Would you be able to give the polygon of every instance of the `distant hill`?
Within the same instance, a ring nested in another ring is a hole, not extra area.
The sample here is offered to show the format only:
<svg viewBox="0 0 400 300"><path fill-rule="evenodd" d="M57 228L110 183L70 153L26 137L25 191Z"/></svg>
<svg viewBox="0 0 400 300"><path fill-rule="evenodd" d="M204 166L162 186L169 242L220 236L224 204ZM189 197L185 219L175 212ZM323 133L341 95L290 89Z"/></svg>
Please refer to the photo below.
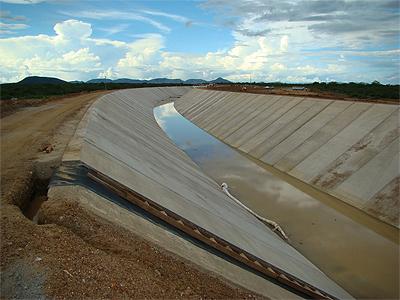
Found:
<svg viewBox="0 0 400 300"><path fill-rule="evenodd" d="M114 80L111 82L116 83L144 83L148 81L144 80L133 79L125 78L121 78L119 79Z"/></svg>
<svg viewBox="0 0 400 300"><path fill-rule="evenodd" d="M216 79L208 82L211 82L209 83L224 84L228 84L232 83L232 82L221 77L219 77Z"/></svg>
<svg viewBox="0 0 400 300"><path fill-rule="evenodd" d="M86 82L87 83L110 83L114 81L110 79L99 78L97 79L92 79Z"/></svg>
<svg viewBox="0 0 400 300"><path fill-rule="evenodd" d="M18 82L20 84L59 84L68 83L65 81L57 78L51 77L47 77L33 76L29 76Z"/></svg>
<svg viewBox="0 0 400 300"><path fill-rule="evenodd" d="M219 77L214 80L208 81L201 79L188 79L184 81L180 79L158 78L147 80L133 79L125 78L121 78L113 80L111 79L97 78L86 81L86 83L92 83L96 84L101 83L108 83L131 84L141 84L145 83L154 84L190 84L194 85L201 84L213 83L220 84L230 84L231 82L223 78ZM17 83L22 84L60 84L67 83L67 81L52 77L29 76ZM68 83L85 83L82 81L75 80Z"/></svg>
<svg viewBox="0 0 400 300"><path fill-rule="evenodd" d="M201 79L187 79L189 80L185 80L184 83L187 84L204 84L209 83L205 80Z"/></svg>
<svg viewBox="0 0 400 300"><path fill-rule="evenodd" d="M156 84L180 84L185 83L180 79L176 79L160 78L156 78L154 79L148 80L147 83Z"/></svg>

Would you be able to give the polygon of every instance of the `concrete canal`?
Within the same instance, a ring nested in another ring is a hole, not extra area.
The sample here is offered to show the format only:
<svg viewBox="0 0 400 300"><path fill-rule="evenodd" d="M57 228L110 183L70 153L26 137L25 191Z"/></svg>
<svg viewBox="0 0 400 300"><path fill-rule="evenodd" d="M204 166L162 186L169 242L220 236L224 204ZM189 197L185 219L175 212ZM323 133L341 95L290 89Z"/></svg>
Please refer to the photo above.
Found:
<svg viewBox="0 0 400 300"><path fill-rule="evenodd" d="M257 213L279 223L289 237L289 243L352 295L358 298L399 298L397 286L399 279L399 273L396 266L399 266L398 244L384 237L355 221L347 214L343 214L330 206L320 199L307 193L307 189L299 190L281 178L277 177L266 169L210 135L179 114L175 109L173 102L154 108L154 114L158 123L174 143L181 149L208 175L220 184L226 181L232 194Z"/></svg>

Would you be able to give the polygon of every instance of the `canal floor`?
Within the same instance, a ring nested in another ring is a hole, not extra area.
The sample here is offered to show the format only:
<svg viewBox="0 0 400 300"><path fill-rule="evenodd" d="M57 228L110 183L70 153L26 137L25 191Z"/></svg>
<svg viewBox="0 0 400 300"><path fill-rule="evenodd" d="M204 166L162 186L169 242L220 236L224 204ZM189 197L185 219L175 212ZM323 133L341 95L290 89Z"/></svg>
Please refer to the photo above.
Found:
<svg viewBox="0 0 400 300"><path fill-rule="evenodd" d="M374 231L358 223L346 215L291 185L212 136L189 121L177 112L172 103L167 103L154 109L155 118L160 126L174 143L181 149L208 175L220 184L225 181L228 185L231 193L243 203L257 213L278 223L284 230L289 237L289 243L346 290L356 298L385 299L399 299L398 285L399 279L399 249L398 244L380 235Z"/></svg>

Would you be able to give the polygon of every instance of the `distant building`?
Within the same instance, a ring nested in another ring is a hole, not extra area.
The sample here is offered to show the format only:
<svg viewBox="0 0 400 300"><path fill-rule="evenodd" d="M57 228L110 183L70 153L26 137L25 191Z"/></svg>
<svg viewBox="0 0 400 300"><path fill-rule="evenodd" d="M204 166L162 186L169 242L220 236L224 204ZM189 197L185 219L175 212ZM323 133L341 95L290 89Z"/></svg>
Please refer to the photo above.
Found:
<svg viewBox="0 0 400 300"><path fill-rule="evenodd" d="M295 90L306 90L306 88L302 86L294 86L290 89Z"/></svg>
<svg viewBox="0 0 400 300"><path fill-rule="evenodd" d="M266 86L263 88L268 89L274 89L274 87L272 86Z"/></svg>

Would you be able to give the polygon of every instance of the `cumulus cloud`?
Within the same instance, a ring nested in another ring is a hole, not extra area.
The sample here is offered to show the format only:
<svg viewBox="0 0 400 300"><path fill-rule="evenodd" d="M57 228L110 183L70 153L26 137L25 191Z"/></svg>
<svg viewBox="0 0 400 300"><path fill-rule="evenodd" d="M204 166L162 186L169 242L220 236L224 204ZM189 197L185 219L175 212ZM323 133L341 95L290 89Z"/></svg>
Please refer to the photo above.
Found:
<svg viewBox="0 0 400 300"><path fill-rule="evenodd" d="M106 71L102 72L99 73L98 78L113 78L114 76L114 71L110 66Z"/></svg>
<svg viewBox="0 0 400 300"><path fill-rule="evenodd" d="M399 67L399 58L395 53L399 47L398 42L400 36L399 23L400 13L398 1L388 0L326 0L270 0L266 1L258 0L209 0L200 5L205 9L212 11L217 15L216 21L232 30L233 34L237 40L243 40L247 38L264 37L271 48L270 52L266 55L267 64L272 72L276 72L274 78L287 81L310 81L320 76L324 80L346 81L351 80L370 81L374 78L386 78L385 66L391 63L392 74L396 74ZM273 64L282 62L287 66L286 73ZM271 78L271 74L258 72L259 78ZM376 57L369 60L361 60L360 56ZM380 59L375 59L378 55L382 55ZM280 46L276 52L276 44ZM368 69L368 75L364 72ZM379 50L384 53L378 54Z"/></svg>
<svg viewBox="0 0 400 300"><path fill-rule="evenodd" d="M285 32L285 28L303 26L307 29L307 33L317 38L321 36L330 36L329 44L345 44L352 46L361 44L368 40L378 43L399 34L399 2L391 0L332 0L328 1L322 0L300 0L296 1L288 0L251 1L247 0L209 0L202 6L208 9L224 12L223 16L228 19L235 18L235 22L230 22L234 30L251 36L253 31L261 28L265 31L280 33ZM279 27L275 24L284 25Z"/></svg>
<svg viewBox="0 0 400 300"><path fill-rule="evenodd" d="M58 36L62 39L64 39L89 38L87 37L91 36L92 32L91 24L76 20L72 19L71 20L67 20L61 23L57 23L54 27L54 30Z"/></svg>
<svg viewBox="0 0 400 300"><path fill-rule="evenodd" d="M336 30L343 40L344 46L338 47L336 38L321 39L323 35L330 35L331 30L322 26L335 26L335 22L348 20L338 1L326 2L323 6L321 1L301 1L309 10L308 12L296 2L271 0L271 4L264 1L228 1L220 0L207 2L204 7L214 11L222 4L227 16L236 16L230 24L234 41L230 47L203 53L189 53L171 52L166 48L169 28L149 17L166 18L184 24L191 21L182 16L149 10L123 12L119 11L80 11L74 14L78 18L116 20L137 20L151 25L162 33L152 34L134 35L131 40L122 41L114 39L93 37L92 24L79 20L71 19L55 24L53 36L43 34L0 39L0 78L1 82L18 80L29 74L52 76L60 77L67 80L85 80L96 77L118 78L125 77L144 79L163 77L187 79L192 78L214 79L220 76L237 81L248 81L250 77L257 81L311 82L316 80L355 81L369 81L394 82L398 81L399 49L373 49L370 39L365 47L360 47L365 30L359 30L354 27L344 32L338 26ZM128 21L109 28L109 34L126 30ZM386 38L397 29L386 29ZM376 4L383 10L385 6ZM341 1L347 5L350 1ZM391 3L383 1L387 6ZM106 31L101 27L96 29ZM371 16L372 20L378 19Z"/></svg>
<svg viewBox="0 0 400 300"><path fill-rule="evenodd" d="M78 78L84 74L100 70L101 66L101 60L99 56L94 54L87 45L91 32L91 25L77 20L68 20L58 23L54 26L55 36L50 36L46 35L28 36L0 39L0 51L2 54L0 58L1 71L0 72L0 78L2 82L6 82L20 79L27 74L37 74L49 76L58 76L64 79L71 80Z"/></svg>
<svg viewBox="0 0 400 300"><path fill-rule="evenodd" d="M158 65L160 58L161 54L161 50L164 46L164 40L162 36L157 34L152 34L150 35L146 35L136 41L133 42L128 45L128 50L123 58L118 61L116 68L117 73L136 78L148 78L157 74Z"/></svg>

